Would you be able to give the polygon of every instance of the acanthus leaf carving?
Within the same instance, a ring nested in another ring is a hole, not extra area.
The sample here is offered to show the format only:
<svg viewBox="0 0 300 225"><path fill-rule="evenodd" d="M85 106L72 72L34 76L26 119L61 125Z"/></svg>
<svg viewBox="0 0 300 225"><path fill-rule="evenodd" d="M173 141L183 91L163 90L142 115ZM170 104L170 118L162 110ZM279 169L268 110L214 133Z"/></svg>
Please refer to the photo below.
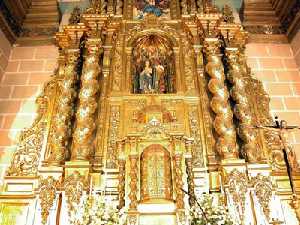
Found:
<svg viewBox="0 0 300 225"><path fill-rule="evenodd" d="M66 178L64 182L64 185L66 200L68 208L69 220L71 224L76 224L76 214L80 207L78 207L81 203L84 192L88 185L88 181L86 177L82 175L77 171L74 171L71 175Z"/></svg>
<svg viewBox="0 0 300 225"><path fill-rule="evenodd" d="M38 170L38 166L40 161L43 143L46 138L47 134L47 116L49 107L51 104L51 100L57 86L57 81L55 77L46 84L40 96L36 100L37 108L37 116L32 125L29 129L25 129L21 132L18 145L16 150L13 155L12 159L11 164L6 172L6 176L37 176Z"/></svg>
<svg viewBox="0 0 300 225"><path fill-rule="evenodd" d="M48 177L44 179L40 179L39 190L39 196L41 208L42 225L43 224L47 224L47 221L49 214L50 209L53 207L53 204L56 198L56 191L60 184L60 182L56 180L51 176Z"/></svg>
<svg viewBox="0 0 300 225"><path fill-rule="evenodd" d="M116 41L115 53L114 54L113 72L112 90L115 91L120 91L121 89L121 81L123 72L122 63L122 54L121 39L120 41L121 36L120 34Z"/></svg>
<svg viewBox="0 0 300 225"><path fill-rule="evenodd" d="M229 173L227 177L228 179L227 183L228 187L229 196L232 198L234 206L239 218L240 223L244 223L242 221L244 220L245 212L246 195L248 190L248 179L246 174L237 170L236 168Z"/></svg>
<svg viewBox="0 0 300 225"><path fill-rule="evenodd" d="M111 106L111 110L109 119L110 121L109 133L107 147L107 162L106 164L107 168L116 168L117 166L117 156L116 147L117 141L119 137L120 116L120 106L116 105L112 105L114 106Z"/></svg>
<svg viewBox="0 0 300 225"><path fill-rule="evenodd" d="M203 155L203 151L201 143L202 143L200 130L199 125L198 111L197 106L192 106L190 107L189 116L189 124L190 128L191 136L194 140L194 142L192 146L193 164L195 166L200 167L204 166Z"/></svg>
<svg viewBox="0 0 300 225"><path fill-rule="evenodd" d="M268 220L270 219L270 204L273 194L273 186L270 177L263 176L262 174L258 174L250 180L251 183L254 189L254 193L259 203L262 208L265 215Z"/></svg>

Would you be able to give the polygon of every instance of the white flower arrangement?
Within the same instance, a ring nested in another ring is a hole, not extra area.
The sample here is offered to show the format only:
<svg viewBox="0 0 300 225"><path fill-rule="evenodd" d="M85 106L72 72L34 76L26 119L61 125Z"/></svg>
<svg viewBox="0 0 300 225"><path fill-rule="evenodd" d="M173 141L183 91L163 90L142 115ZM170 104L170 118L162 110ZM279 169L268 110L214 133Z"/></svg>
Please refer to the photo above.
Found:
<svg viewBox="0 0 300 225"><path fill-rule="evenodd" d="M124 209L118 210L115 204L111 201L106 201L103 195L93 194L95 195L84 196L82 203L81 211L78 208L76 219L72 221L72 224L77 225L124 225L126 220L126 215Z"/></svg>
<svg viewBox="0 0 300 225"><path fill-rule="evenodd" d="M207 194L203 194L201 199L199 200L199 204L200 205L196 204L190 209L191 225L235 225L235 224L229 214L227 209L224 205L220 206L217 201L215 201L212 195Z"/></svg>

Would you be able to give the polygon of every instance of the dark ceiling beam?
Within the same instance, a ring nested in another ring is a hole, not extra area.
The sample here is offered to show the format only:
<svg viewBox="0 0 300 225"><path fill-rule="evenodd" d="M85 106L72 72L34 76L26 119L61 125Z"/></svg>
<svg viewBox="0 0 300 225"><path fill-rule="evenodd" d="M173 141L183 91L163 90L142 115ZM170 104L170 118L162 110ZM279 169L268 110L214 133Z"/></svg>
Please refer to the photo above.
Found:
<svg viewBox="0 0 300 225"><path fill-rule="evenodd" d="M287 40L291 41L296 34L300 28L300 0L243 0L243 8L241 9L242 21L245 28L250 34L250 35L258 37L257 39L261 39L261 35L266 36L265 40L279 42Z"/></svg>
<svg viewBox="0 0 300 225"><path fill-rule="evenodd" d="M0 27L3 32L7 38L10 42L10 43L14 43L20 34L22 29L22 25L29 7L30 7L31 3L32 0L3 0L1 1L0 2Z"/></svg>

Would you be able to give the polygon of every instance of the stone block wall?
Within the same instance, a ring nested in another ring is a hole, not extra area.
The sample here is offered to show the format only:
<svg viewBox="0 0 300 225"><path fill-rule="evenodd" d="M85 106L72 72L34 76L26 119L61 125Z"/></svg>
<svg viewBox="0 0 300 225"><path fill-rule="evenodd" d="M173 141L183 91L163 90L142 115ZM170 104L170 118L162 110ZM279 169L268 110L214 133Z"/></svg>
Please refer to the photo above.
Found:
<svg viewBox="0 0 300 225"><path fill-rule="evenodd" d="M270 106L273 117L277 115L280 119L285 120L291 125L296 125L300 126L300 75L299 68L296 63L295 56L290 44L258 44L252 43L247 45L246 52L248 59L248 63L252 70L254 76L262 81L266 90L270 97ZM290 133L290 141L293 145L299 160L300 158L300 130Z"/></svg>
<svg viewBox="0 0 300 225"><path fill-rule="evenodd" d="M6 69L1 78L0 85L0 177L3 176L4 169L8 164L13 153L21 130L27 127L30 127L36 114L36 109L35 100L41 91L45 82L49 79L56 67L56 60L59 52L55 46L38 46L36 47L14 47L11 52Z"/></svg>

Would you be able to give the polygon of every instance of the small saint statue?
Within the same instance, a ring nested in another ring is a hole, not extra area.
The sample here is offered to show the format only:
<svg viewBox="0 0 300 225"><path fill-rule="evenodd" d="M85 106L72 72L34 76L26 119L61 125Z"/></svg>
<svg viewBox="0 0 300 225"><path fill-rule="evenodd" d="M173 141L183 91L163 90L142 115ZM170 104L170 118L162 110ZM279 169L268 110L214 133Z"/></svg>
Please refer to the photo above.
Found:
<svg viewBox="0 0 300 225"><path fill-rule="evenodd" d="M142 93L147 93L151 92L153 88L152 83L153 69L150 65L150 61L148 59L145 63L145 66L143 70L140 74L139 80L140 82L140 88Z"/></svg>
<svg viewBox="0 0 300 225"><path fill-rule="evenodd" d="M164 93L165 89L164 84L164 67L160 64L158 63L155 67L155 76L153 80L154 86L155 91L158 93Z"/></svg>

